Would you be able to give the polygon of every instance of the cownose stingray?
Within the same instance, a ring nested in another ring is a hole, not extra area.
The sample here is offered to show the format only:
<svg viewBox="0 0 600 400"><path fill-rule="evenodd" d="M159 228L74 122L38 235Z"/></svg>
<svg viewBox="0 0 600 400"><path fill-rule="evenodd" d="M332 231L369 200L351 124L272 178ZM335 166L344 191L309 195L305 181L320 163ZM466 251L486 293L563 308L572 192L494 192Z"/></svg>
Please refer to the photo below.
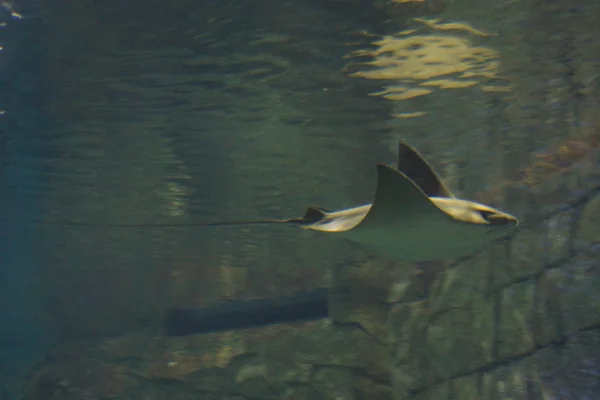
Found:
<svg viewBox="0 0 600 400"><path fill-rule="evenodd" d="M255 223L293 224L309 230L331 233L339 237L362 245L375 254L405 261L429 261L462 257L479 251L498 239L510 235L519 223L516 217L484 204L456 197L444 184L432 168L418 151L400 140L398 169L382 164L377 165L377 188L373 203L351 208L333 211L318 207L309 207L303 217L285 220L248 221L249 225ZM214 224L239 224L239 222Z"/></svg>
<svg viewBox="0 0 600 400"><path fill-rule="evenodd" d="M343 239L360 244L375 254L405 261L427 261L456 258L472 254L484 248L494 241L511 234L518 224L517 218L492 207L469 200L457 198L443 183L427 161L413 148L400 140L398 169L382 164L377 165L377 186L374 203L335 211L317 207L308 207L303 217L290 219L171 224L107 225L102 226L208 226L270 224L290 224L309 230L329 233Z"/></svg>

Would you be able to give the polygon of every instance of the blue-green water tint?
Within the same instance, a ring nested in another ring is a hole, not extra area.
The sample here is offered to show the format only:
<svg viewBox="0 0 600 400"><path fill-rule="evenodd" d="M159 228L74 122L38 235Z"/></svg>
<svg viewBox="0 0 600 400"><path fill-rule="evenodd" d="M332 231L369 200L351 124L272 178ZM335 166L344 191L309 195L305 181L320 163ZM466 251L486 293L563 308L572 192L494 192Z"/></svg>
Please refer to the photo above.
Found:
<svg viewBox="0 0 600 400"><path fill-rule="evenodd" d="M568 12L559 14L541 2L485 2L473 7L468 2L434 1L393 15L381 2L345 1L157 1L141 2L80 0L76 2L43 2L36 17L8 27L4 54L0 54L3 104L2 184L8 194L2 198L2 281L0 287L3 314L2 371L11 374L36 360L45 342L46 319L57 344L81 345L139 334L111 361L135 364L162 357L153 335L161 332L164 313L171 308L210 310L224 299L278 298L330 285L343 266L371 284L356 265L368 268L381 265L360 249L310 232L281 228L169 229L58 227L46 223L61 221L126 223L211 221L301 216L306 206L341 208L372 201L376 162L395 162L395 140L401 136L422 151L458 193L468 196L495 189L498 181L520 179L534 149L562 143L577 128L574 115L598 105L594 97L580 94L573 79L577 53L563 43L585 42L575 29L578 10L560 2ZM373 40L417 25L411 17L443 17L452 22L470 22L499 36L473 37L464 32L426 32L468 38L474 46L497 50L502 73L519 89L517 97L472 88L446 90L405 102L370 96L392 82L354 78L348 74L372 68L356 62L373 60L374 56L350 56L355 50L376 50ZM497 301L497 293L486 293L492 274L502 287L516 277L499 260L492 272L460 265L447 274L449 284L439 286L456 296L445 303L444 318L432 318L442 343L428 343L420 332L410 332L419 346L409 346L418 379L398 380L416 384L421 398L435 378L433 370L461 379L466 370L446 343L462 343L447 326L467 325L452 315L474 291ZM528 192L525 201L504 199L507 210L526 220L533 214ZM54 360L62 368L60 356L49 360L49 378L92 386L65 371L53 376ZM396 119L389 115L415 111L430 112L424 119ZM538 264L521 261L513 266L519 279ZM437 351L448 360L449 368L427 365ZM543 215L564 199L546 206L547 195L535 205ZM396 265L398 282L404 272L412 273L413 265ZM386 289L376 287L377 301L384 302ZM524 254L541 248L523 241ZM361 292L355 310L367 303ZM386 313L381 324L370 325L386 331ZM490 348L507 348L494 338ZM570 25L553 37L553 28ZM518 322L521 314L506 312ZM594 81L581 77L581 86Z"/></svg>
<svg viewBox="0 0 600 400"><path fill-rule="evenodd" d="M4 111L0 118L0 193L0 296L0 393L0 397L7 396L15 388L8 383L12 379L19 378L30 369L31 364L42 359L50 338L44 315L44 287L41 281L41 265L38 256L38 225L30 222L40 219L39 206L43 159L40 155L39 140L49 121L42 106L43 68L38 39L40 32L39 20L13 20L8 21L0 40L4 49L0 56L0 108Z"/></svg>
<svg viewBox="0 0 600 400"><path fill-rule="evenodd" d="M269 2L262 4L208 2L196 7L186 2L169 4L163 13L115 0L111 6L86 1L77 8L53 9L46 14L47 84L46 105L56 120L55 130L46 139L47 150L43 210L49 220L102 221L128 223L291 217L302 214L308 204L334 208L372 201L376 162L394 160L394 147L388 149L388 103L368 95L378 84L351 78L343 69L349 61L343 57L369 40L358 32L384 19L373 9L336 12L319 3ZM230 266L247 288L232 296L272 297L327 285L329 270L358 251L345 244L291 229L120 229L48 227L48 248L49 280L60 287L50 301L58 311L59 328L66 337L83 337L145 328L165 303L181 302L172 292L180 290L158 278L183 265L188 271L186 295L208 303L231 291L216 279ZM78 309L87 307L103 317L81 320Z"/></svg>

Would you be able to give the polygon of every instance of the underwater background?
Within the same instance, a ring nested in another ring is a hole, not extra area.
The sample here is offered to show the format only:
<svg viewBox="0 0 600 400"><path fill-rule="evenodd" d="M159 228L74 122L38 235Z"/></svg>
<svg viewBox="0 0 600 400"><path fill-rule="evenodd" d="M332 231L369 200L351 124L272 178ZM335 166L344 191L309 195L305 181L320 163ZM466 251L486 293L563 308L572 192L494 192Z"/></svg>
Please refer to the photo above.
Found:
<svg viewBox="0 0 600 400"><path fill-rule="evenodd" d="M132 1L0 0L0 361L0 399L65 400L93 399L326 400L427 400L600 399L600 4L595 0L212 0ZM154 227L146 225L301 217L307 205L339 209L373 201L377 163L396 164L398 139L417 147L456 194L506 210L522 221L516 235L468 258L414 264L390 260L331 236L289 227Z"/></svg>

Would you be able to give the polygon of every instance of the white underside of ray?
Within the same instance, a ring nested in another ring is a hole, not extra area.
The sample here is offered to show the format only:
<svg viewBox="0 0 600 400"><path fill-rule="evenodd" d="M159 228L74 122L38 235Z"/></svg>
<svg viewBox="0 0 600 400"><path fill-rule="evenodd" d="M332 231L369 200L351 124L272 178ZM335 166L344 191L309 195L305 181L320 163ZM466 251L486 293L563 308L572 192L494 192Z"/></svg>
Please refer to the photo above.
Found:
<svg viewBox="0 0 600 400"><path fill-rule="evenodd" d="M423 261L461 257L481 249L505 233L504 229L484 223L482 217L473 211L473 205L479 204L465 200L453 198L428 197L408 179L396 170L380 165L375 203L327 213L325 219L303 228L317 231L332 232L337 236L365 246L374 252L394 258L409 261Z"/></svg>
<svg viewBox="0 0 600 400"><path fill-rule="evenodd" d="M449 219L433 214L403 214L402 219L391 219L384 225L355 229L364 219L371 208L371 204L361 206L337 211L327 214L327 219L323 222L303 227L306 229L327 232L334 232L339 237L365 246L375 253L397 259L409 261L423 261L439 259L460 257L483 247L490 242L489 233L490 225L477 225ZM431 198L433 203L439 200Z"/></svg>
<svg viewBox="0 0 600 400"><path fill-rule="evenodd" d="M311 225L303 226L304 229L327 232L342 232L350 230L354 228L361 223L371 209L372 204L367 204L363 205L326 213L327 217L322 221ZM475 223L481 222L481 217L478 218L473 214L471 205L477 205L485 207L485 205L466 200L454 198L429 197L432 203L451 217L464 222L469 221Z"/></svg>

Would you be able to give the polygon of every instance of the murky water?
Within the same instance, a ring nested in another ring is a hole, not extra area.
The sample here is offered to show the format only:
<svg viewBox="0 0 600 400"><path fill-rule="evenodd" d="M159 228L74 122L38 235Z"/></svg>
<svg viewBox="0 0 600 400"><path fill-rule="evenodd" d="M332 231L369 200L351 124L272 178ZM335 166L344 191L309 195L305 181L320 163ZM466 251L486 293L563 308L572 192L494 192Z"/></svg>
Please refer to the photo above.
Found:
<svg viewBox="0 0 600 400"><path fill-rule="evenodd" d="M334 12L330 5L271 2L263 5L207 3L196 7L184 2L163 6L164 14L115 1L113 6L89 4L49 11L43 34L47 57L45 73L48 80L45 104L54 117L44 161L44 214L49 221L78 221L122 223L199 222L242 219L295 217L309 205L337 208L371 201L374 188L375 162L393 160L388 121L389 103L367 94L378 89L379 84L351 77L343 70L352 51L369 42L360 32L380 23L383 15L370 7ZM90 289L74 283L62 296L60 309L72 297L90 296L88 305L112 311L128 297L138 298L133 303L146 303L159 285L175 303L278 294L327 284L330 269L350 258L353 249L344 243L288 228L190 228L177 229L47 228L46 234L52 235L48 271L62 270L69 277L50 276L59 283L85 273L105 282ZM124 269L133 275L107 288ZM113 306L106 307L102 299L106 290L111 290ZM163 274L171 279L156 282Z"/></svg>
<svg viewBox="0 0 600 400"><path fill-rule="evenodd" d="M209 306L221 300L272 297L339 284L336 276L346 265L371 265L368 251L331 237L288 227L140 227L60 226L71 222L97 224L168 224L300 217L308 205L336 209L371 202L375 187L375 163L394 163L397 139L402 138L417 146L457 193L509 209L527 223L556 212L594 188L596 178L585 175L561 183L566 189L541 196L537 190L581 160L595 166L598 95L598 50L593 4L571 7L565 2L493 2L481 8L450 1L213 1L137 2L80 0L76 2L2 3L7 23L1 38L0 73L5 126L0 136L4 195L0 203L6 228L1 235L0 254L7 254L2 263L26 267L1 270L6 284L1 303L25 303L24 308L6 306L10 329L27 313L24 332L58 342L160 332L163 314L167 308ZM414 273L413 265L396 263L397 278Z"/></svg>

